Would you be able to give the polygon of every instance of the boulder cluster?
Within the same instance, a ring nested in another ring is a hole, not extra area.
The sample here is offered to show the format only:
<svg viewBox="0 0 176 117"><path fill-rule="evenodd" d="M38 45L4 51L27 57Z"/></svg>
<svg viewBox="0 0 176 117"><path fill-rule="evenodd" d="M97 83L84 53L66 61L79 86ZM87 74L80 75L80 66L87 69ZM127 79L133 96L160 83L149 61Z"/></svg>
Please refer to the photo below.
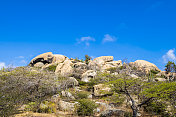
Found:
<svg viewBox="0 0 176 117"><path fill-rule="evenodd" d="M37 67L43 69L47 69L51 67L55 67L54 71L56 75L59 75L67 77L70 76L75 78L79 78L81 81L88 82L97 75L97 72L105 72L109 69L116 68L122 68L126 66L127 64L125 63L123 63L123 65L121 60L115 61L114 60L113 56L104 56L98 57L92 60L91 59L87 65L86 62L80 60L74 59L70 59L64 55L54 54L52 52L48 52L37 56L30 61L29 65L33 67ZM129 74L130 76L138 78L137 77L139 76L136 71L141 71L147 74L152 70L154 71L158 71L158 77L162 75L166 76L164 77L168 77L171 76L162 71L154 64L144 60L137 60L134 62L130 62L128 65L133 69L137 70L133 73ZM120 74L116 72L115 72L114 74ZM120 73L124 71L122 70L121 70Z"/></svg>

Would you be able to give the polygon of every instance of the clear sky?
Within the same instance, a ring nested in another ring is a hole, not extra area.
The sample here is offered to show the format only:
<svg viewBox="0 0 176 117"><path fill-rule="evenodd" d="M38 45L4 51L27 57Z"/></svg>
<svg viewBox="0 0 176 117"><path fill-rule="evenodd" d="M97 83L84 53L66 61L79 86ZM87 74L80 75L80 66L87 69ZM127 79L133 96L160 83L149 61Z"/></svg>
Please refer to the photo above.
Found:
<svg viewBox="0 0 176 117"><path fill-rule="evenodd" d="M163 70L165 63L169 60L176 62L175 50L176 46L176 0L0 0L0 67L9 65L18 66L27 65L32 58L39 54L52 51L55 54L61 54L74 58L76 57L83 58L86 53L94 58L100 56L110 55L114 56L115 60L120 60L127 59L130 61L134 61L139 59L146 60L155 64L161 69Z"/></svg>

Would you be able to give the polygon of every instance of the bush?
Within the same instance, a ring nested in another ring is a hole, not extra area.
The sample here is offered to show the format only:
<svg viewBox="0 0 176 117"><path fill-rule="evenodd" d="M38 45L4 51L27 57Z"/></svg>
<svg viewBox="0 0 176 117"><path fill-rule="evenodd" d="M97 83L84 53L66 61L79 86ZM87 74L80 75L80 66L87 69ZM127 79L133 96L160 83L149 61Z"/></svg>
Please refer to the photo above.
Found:
<svg viewBox="0 0 176 117"><path fill-rule="evenodd" d="M124 97L120 94L114 94L110 97L110 101L116 105L119 105L120 107L121 103L122 105L125 100L125 97Z"/></svg>
<svg viewBox="0 0 176 117"><path fill-rule="evenodd" d="M81 91L77 93L77 99L84 99L88 98L89 94L90 93L85 91Z"/></svg>
<svg viewBox="0 0 176 117"><path fill-rule="evenodd" d="M55 72L57 65L52 65L48 67L47 70L54 72Z"/></svg>
<svg viewBox="0 0 176 117"><path fill-rule="evenodd" d="M164 103L160 101L161 102L157 101L153 101L149 103L144 107L144 109L145 111L153 114L159 114L165 116L167 116L166 112L165 114L166 108L166 104L164 104Z"/></svg>
<svg viewBox="0 0 176 117"><path fill-rule="evenodd" d="M87 55L85 55L85 62L88 66L90 59L91 61L91 57Z"/></svg>
<svg viewBox="0 0 176 117"><path fill-rule="evenodd" d="M28 103L25 107L26 112L27 111L31 111L36 112L38 108L37 106L39 105L35 102L32 102Z"/></svg>
<svg viewBox="0 0 176 117"><path fill-rule="evenodd" d="M77 101L79 102L78 106L77 104L75 108L78 115L81 116L89 116L93 115L93 110L97 108L97 106L94 101L92 101L88 99L82 99Z"/></svg>
<svg viewBox="0 0 176 117"><path fill-rule="evenodd" d="M113 73L117 71L117 68L115 67L110 67L112 68L109 68L106 70L111 72L109 73Z"/></svg>
<svg viewBox="0 0 176 117"><path fill-rule="evenodd" d="M65 89L68 84L63 81L59 81L54 74L50 74L46 72L42 71L43 72L31 71L34 69L27 67L20 67L13 70L14 71L6 72L2 72L0 75L0 115L7 116L13 115L13 114L18 112L18 108L25 104L29 103L31 104L28 107L32 109L34 105L34 103L30 103L31 102L35 102L37 105L38 103L37 107L39 107L39 105L42 101L62 90Z"/></svg>
<svg viewBox="0 0 176 117"><path fill-rule="evenodd" d="M52 102L44 101L40 104L39 110L38 111L42 113L42 112L47 113L56 113L56 104Z"/></svg>

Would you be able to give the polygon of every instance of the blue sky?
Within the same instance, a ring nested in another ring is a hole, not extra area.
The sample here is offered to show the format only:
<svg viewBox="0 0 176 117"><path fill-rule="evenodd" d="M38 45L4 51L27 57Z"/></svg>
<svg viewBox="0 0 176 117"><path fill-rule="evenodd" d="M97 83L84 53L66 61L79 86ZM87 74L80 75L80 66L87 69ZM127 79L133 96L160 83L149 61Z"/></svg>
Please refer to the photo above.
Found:
<svg viewBox="0 0 176 117"><path fill-rule="evenodd" d="M95 57L109 55L114 56L115 60L122 60L127 58L130 61L134 61L139 59L146 60L155 64L161 69L163 70L165 63L169 60L176 62L175 50L176 46L176 0L0 0L0 67L9 65L18 66L22 66L27 65L32 58L39 54L50 51L54 53L61 54L74 58L76 57L83 58L85 54Z"/></svg>

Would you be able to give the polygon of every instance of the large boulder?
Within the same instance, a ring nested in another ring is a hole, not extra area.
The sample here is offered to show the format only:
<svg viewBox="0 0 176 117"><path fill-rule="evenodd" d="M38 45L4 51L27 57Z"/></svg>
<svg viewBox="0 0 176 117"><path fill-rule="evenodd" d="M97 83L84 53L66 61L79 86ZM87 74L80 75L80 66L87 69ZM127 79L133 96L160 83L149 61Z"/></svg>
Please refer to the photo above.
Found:
<svg viewBox="0 0 176 117"><path fill-rule="evenodd" d="M86 72L82 74L81 79L81 81L88 82L98 74L96 72L92 70L89 70L87 71Z"/></svg>
<svg viewBox="0 0 176 117"><path fill-rule="evenodd" d="M111 88L108 86L104 84L97 84L99 85L95 85L94 88L94 95L97 96L103 96L112 94L113 93L109 91L111 91Z"/></svg>
<svg viewBox="0 0 176 117"><path fill-rule="evenodd" d="M65 61L67 59L68 59L66 56L58 54L54 54L53 60L52 63L61 63Z"/></svg>
<svg viewBox="0 0 176 117"><path fill-rule="evenodd" d="M113 60L113 56L103 56L95 58L93 61L90 61L89 65L88 65L90 69L97 70L101 70L101 69L106 63L107 62L112 62Z"/></svg>
<svg viewBox="0 0 176 117"><path fill-rule="evenodd" d="M34 66L36 63L41 62L44 64L49 63L47 64L52 63L54 55L53 56L52 52L46 52L48 53L44 53L39 55L32 59L30 63L29 64L29 65Z"/></svg>
<svg viewBox="0 0 176 117"><path fill-rule="evenodd" d="M134 62L130 62L129 65L134 68L140 71L143 71L147 73L151 70L160 71L156 65L147 61L143 60L138 60Z"/></svg>
<svg viewBox="0 0 176 117"><path fill-rule="evenodd" d="M73 66L72 68L73 63L69 60L68 59L66 60L62 63L59 63L57 67L56 66L55 74L57 75L68 76L73 73Z"/></svg>

